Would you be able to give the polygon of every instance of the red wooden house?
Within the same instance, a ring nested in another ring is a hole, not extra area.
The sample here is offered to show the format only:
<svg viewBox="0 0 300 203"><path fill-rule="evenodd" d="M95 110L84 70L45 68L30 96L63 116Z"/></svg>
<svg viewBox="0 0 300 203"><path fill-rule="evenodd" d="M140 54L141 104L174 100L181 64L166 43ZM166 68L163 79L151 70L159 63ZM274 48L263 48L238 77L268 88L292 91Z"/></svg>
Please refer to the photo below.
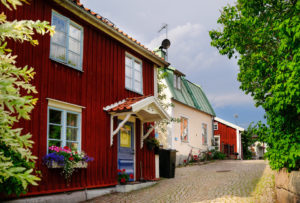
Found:
<svg viewBox="0 0 300 203"><path fill-rule="evenodd" d="M108 20L86 8L79 1L67 0L32 0L30 5L23 5L16 11L10 11L1 6L8 16L9 20L20 19L45 20L56 26L56 32L53 37L47 36L35 36L39 41L39 45L34 47L27 43L22 44L10 42L9 46L18 57L18 66L28 65L35 68L36 74L33 83L38 91L38 102L31 115L31 121L22 121L19 125L23 128L23 132L32 132L34 144L33 152L38 158L36 166L42 173L42 180L37 187L31 187L27 195L35 195L102 187L117 185L117 168L125 168L134 176L134 180L155 180L155 165L154 152L143 146L143 141L152 130L154 126L147 131L142 129L145 123L153 123L169 117L156 101L157 91L156 73L158 67L164 67L169 65L166 61L153 53L136 40L130 37ZM48 153L48 147L53 145L60 146L68 146L75 150L82 150L95 159L84 169L80 169L73 175L69 185L66 182L57 169L48 169L42 162L42 157Z"/></svg>
<svg viewBox="0 0 300 203"><path fill-rule="evenodd" d="M224 120L217 117L215 117L214 120L214 139L216 147L216 149L228 155L228 157L234 157L236 153L238 153L237 158L242 158L242 153L241 136L241 132L245 130L244 129L236 125Z"/></svg>

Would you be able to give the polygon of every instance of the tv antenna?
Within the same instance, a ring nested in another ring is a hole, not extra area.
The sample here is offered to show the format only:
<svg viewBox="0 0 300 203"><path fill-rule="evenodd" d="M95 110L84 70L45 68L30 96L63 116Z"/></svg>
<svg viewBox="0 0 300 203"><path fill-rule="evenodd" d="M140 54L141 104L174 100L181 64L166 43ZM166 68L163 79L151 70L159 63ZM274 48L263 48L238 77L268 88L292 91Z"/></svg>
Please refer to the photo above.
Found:
<svg viewBox="0 0 300 203"><path fill-rule="evenodd" d="M166 38L168 38L168 24L164 23L163 24L159 31L157 32L159 33L163 30L165 29L166 31Z"/></svg>

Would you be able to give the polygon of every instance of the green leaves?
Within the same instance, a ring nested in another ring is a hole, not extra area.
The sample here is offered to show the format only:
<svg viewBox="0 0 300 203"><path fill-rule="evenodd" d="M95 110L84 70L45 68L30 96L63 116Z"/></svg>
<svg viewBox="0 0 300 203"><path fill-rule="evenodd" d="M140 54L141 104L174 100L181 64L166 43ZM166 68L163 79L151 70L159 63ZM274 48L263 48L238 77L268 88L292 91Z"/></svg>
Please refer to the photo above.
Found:
<svg viewBox="0 0 300 203"><path fill-rule="evenodd" d="M235 6L228 5L224 8L217 22L224 27L221 31L213 30L209 33L212 40L211 45L217 48L222 55L227 55L229 59L235 54L239 55L238 64L240 68L238 79L241 83L240 88L247 94L251 94L255 102L255 106L261 106L265 109L268 126L260 124L259 131L260 136L269 146L267 156L273 169L279 169L286 166L289 170L299 168L300 163L299 149L300 151L300 118L299 114L300 110L300 64L299 60L300 56L299 39L300 33L300 6L299 1L289 1L281 0L277 1L269 0L238 0Z"/></svg>
<svg viewBox="0 0 300 203"><path fill-rule="evenodd" d="M34 21L27 20L8 22L6 18L5 14L1 12L0 17L0 192L8 195L13 194L18 195L25 192L29 184L36 185L40 178L34 175L34 161L38 158L32 155L31 149L34 142L30 140L32 135L28 133L24 135L21 134L22 129L13 129L14 123L19 121L19 119L30 119L30 113L38 100L31 96L37 92L35 87L30 84L34 76L34 69L28 66L22 67L15 67L17 56L10 54L11 50L7 48L6 40L11 39L17 42L22 42L27 41L34 45L38 45L38 41L31 37L36 33L43 35L47 33L53 34L54 28L50 26L48 22ZM8 9L14 9L26 0L0 0Z"/></svg>

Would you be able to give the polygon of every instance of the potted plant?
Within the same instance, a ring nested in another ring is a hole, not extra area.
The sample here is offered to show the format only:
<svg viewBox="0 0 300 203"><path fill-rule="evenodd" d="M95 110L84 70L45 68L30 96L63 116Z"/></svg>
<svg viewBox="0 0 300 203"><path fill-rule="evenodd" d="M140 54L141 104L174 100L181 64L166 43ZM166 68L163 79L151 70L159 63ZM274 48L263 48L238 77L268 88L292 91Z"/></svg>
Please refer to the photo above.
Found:
<svg viewBox="0 0 300 203"><path fill-rule="evenodd" d="M127 174L125 169L119 169L117 170L118 174L118 181L121 185L125 185L130 179L132 180L134 179L134 175L132 174Z"/></svg>
<svg viewBox="0 0 300 203"><path fill-rule="evenodd" d="M49 153L43 157L43 163L49 168L62 168L62 173L67 181L69 182L70 179L72 175L76 168L87 168L88 162L92 161L93 159L94 158L88 156L83 152L71 151L71 150L68 146L63 147L51 146L50 148L49 146L50 153Z"/></svg>
<svg viewBox="0 0 300 203"><path fill-rule="evenodd" d="M155 148L159 148L159 141L154 137L148 137L145 141L148 149L151 150L153 150Z"/></svg>

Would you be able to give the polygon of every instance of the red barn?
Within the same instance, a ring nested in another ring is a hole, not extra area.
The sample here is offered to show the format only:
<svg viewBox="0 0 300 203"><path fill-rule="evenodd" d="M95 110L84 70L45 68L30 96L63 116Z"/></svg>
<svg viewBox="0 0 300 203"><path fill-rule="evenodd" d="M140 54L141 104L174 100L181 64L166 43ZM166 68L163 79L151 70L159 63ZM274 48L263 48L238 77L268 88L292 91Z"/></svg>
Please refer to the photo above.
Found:
<svg viewBox="0 0 300 203"><path fill-rule="evenodd" d="M16 11L9 11L1 5L1 10L8 14L8 20L22 19L47 21L56 26L56 32L53 37L36 35L40 45L34 47L27 43L22 44L10 42L9 47L13 49L13 54L18 55L17 61L19 66L29 65L35 68L36 74L33 84L38 91L37 97L39 101L32 113L30 121L22 121L18 127L24 128L23 133L29 132L33 134L32 139L35 143L33 152L38 158L36 166L42 173L42 180L37 187L31 187L27 195L37 195L102 187L113 186L117 184L117 168L124 168L134 176L133 180L155 180L155 153L143 146L143 141L152 130L154 126L148 131L143 129L144 124L150 123L169 118L157 101L157 88L156 75L158 67L164 67L169 65L166 61L153 53L136 40L130 37L105 18L84 7L78 0L32 0L30 5L25 4ZM53 145L60 146L68 146L73 149L86 152L95 161L89 162L87 169L77 169L68 185L57 169L50 169L42 163L42 158L48 153L48 147Z"/></svg>
<svg viewBox="0 0 300 203"><path fill-rule="evenodd" d="M217 117L215 117L214 120L214 138L216 146L216 149L228 155L228 157L232 156L236 153L238 153L237 158L242 158L242 153L241 136L241 132L245 130L244 129L236 125L224 120Z"/></svg>

